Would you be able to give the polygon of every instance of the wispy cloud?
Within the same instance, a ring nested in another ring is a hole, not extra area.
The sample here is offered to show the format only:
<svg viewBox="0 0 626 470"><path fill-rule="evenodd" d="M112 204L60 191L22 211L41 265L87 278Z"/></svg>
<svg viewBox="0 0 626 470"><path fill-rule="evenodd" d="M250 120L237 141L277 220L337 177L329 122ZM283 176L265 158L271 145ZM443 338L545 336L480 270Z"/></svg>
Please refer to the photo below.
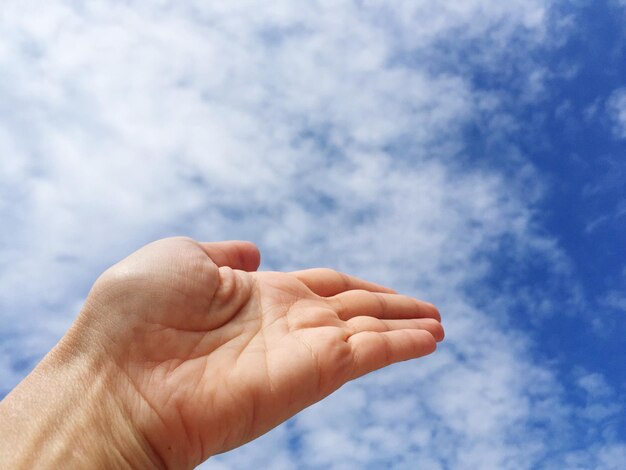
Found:
<svg viewBox="0 0 626 470"><path fill-rule="evenodd" d="M180 232L202 239L247 238L258 242L264 253L264 268L288 269L327 264L438 302L445 315L448 339L437 354L421 362L398 365L351 384L253 444L208 461L207 468L245 468L252 462L267 468L381 466L436 468L529 468L550 458L582 458L569 452L577 443L566 437L581 419L609 420L620 408L587 414L566 401L559 378L551 368L532 363L532 342L519 332L503 327L507 306L521 302L528 312L546 310L531 294L509 290L485 302L494 292L473 290L490 275L515 276L496 267L498 259L512 259L522 268L528 259L541 260L552 279L568 279L570 266L557 243L539 229L534 213L542 181L512 142L487 157L511 163L519 176L480 163L467 141L466 128L479 121L504 139L515 120L501 109L501 102L512 99L505 90L474 81L467 71L480 69L512 78L526 101L541 95L543 71L527 52L548 43L549 8L541 1L375 2L348 3L234 2L211 5L194 2L91 2L81 6L61 1L8 3L0 21L0 142L2 194L0 239L1 387L7 391L66 328L99 271L147 240ZM598 461L617 458L624 449L610 437L592 436ZM593 380L581 380L580 390L587 390Z"/></svg>
<svg viewBox="0 0 626 470"><path fill-rule="evenodd" d="M626 139L626 88L620 88L613 91L613 92L607 101L607 111L613 123L613 132L616 137L622 139Z"/></svg>

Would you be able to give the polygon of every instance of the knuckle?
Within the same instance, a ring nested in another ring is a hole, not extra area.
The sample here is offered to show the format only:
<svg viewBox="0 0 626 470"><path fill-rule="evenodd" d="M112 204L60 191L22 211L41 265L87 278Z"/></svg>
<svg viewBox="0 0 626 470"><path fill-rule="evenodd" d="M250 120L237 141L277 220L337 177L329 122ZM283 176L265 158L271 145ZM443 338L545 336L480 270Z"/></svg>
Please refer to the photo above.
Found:
<svg viewBox="0 0 626 470"><path fill-rule="evenodd" d="M345 312L345 305L340 295L336 295L331 297L326 298L326 300L330 305L335 312L339 315Z"/></svg>
<svg viewBox="0 0 626 470"><path fill-rule="evenodd" d="M373 295L378 304L381 313L386 313L388 310L388 305L387 298L383 295L375 293L371 294L372 295Z"/></svg>
<svg viewBox="0 0 626 470"><path fill-rule="evenodd" d="M91 288L89 295L90 300L96 300L100 303L107 304L122 299L127 298L134 291L138 282L141 282L141 277L135 271L124 269L116 264L101 274Z"/></svg>
<svg viewBox="0 0 626 470"><path fill-rule="evenodd" d="M226 301L232 298L237 290L238 284L238 277L232 268L227 266L219 267L219 287L216 294L216 298Z"/></svg>

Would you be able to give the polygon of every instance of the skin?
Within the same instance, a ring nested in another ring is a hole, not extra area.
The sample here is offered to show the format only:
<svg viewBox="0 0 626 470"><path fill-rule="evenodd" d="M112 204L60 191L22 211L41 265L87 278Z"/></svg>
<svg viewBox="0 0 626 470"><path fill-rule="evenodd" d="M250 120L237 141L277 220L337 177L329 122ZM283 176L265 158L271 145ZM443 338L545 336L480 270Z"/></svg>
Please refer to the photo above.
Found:
<svg viewBox="0 0 626 470"><path fill-rule="evenodd" d="M0 460L9 468L129 468L192 468L211 456L239 446L259 436L341 387L344 383L387 365L432 353L444 335L436 307L396 293L391 289L327 269L314 269L290 273L257 272L260 256L256 246L247 242L200 243L188 238L169 238L149 244L106 271L94 285L79 316L65 336L28 377L0 403Z"/></svg>

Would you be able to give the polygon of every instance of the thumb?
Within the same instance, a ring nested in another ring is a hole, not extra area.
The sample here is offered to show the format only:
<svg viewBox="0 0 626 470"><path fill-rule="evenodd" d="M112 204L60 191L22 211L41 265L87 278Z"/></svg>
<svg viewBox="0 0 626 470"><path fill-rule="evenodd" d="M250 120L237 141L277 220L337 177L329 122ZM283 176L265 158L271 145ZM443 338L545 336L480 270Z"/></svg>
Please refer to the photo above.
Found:
<svg viewBox="0 0 626 470"><path fill-rule="evenodd" d="M227 266L236 269L247 271L256 271L260 263L260 252L254 243L245 241L224 241L222 242L200 242L199 244L206 253L217 266Z"/></svg>

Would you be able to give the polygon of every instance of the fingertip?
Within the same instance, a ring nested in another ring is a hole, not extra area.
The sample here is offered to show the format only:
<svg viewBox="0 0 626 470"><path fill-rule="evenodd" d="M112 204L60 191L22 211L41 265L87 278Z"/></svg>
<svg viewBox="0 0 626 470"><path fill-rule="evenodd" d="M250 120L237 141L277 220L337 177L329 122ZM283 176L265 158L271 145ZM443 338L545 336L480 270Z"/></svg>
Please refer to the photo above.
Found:
<svg viewBox="0 0 626 470"><path fill-rule="evenodd" d="M253 242L237 240L220 242L200 242L200 245L210 258L219 266L227 266L232 268L250 272L257 270L260 264L260 252L257 246Z"/></svg>
<svg viewBox="0 0 626 470"><path fill-rule="evenodd" d="M445 331L443 327L439 321L434 329L434 333L433 336L437 342L440 342L444 340L445 336Z"/></svg>
<svg viewBox="0 0 626 470"><path fill-rule="evenodd" d="M444 340L443 339L445 334L443 328L439 322L432 319L428 319L428 324L422 326L419 332L428 338L428 342L432 341L432 345L433 351L437 348L437 344Z"/></svg>
<svg viewBox="0 0 626 470"><path fill-rule="evenodd" d="M242 269L241 267L240 269L251 272L251 271L255 271L259 268L261 260L261 255L260 251L258 247L255 243L248 241L237 241L240 245L240 257Z"/></svg>
<svg viewBox="0 0 626 470"><path fill-rule="evenodd" d="M438 341L435 337L431 332L428 332L430 337L430 340L428 346L429 346L429 350L426 354L426 355L431 354L436 351L436 350L438 346Z"/></svg>
<svg viewBox="0 0 626 470"><path fill-rule="evenodd" d="M421 328L431 334L436 342L440 342L444 339L445 333L443 327L440 322L434 319L429 318L421 320Z"/></svg>
<svg viewBox="0 0 626 470"><path fill-rule="evenodd" d="M418 299L418 301L421 305L429 314L428 316L438 321L439 322L441 322L441 315L438 308L433 304L429 302L419 301Z"/></svg>

